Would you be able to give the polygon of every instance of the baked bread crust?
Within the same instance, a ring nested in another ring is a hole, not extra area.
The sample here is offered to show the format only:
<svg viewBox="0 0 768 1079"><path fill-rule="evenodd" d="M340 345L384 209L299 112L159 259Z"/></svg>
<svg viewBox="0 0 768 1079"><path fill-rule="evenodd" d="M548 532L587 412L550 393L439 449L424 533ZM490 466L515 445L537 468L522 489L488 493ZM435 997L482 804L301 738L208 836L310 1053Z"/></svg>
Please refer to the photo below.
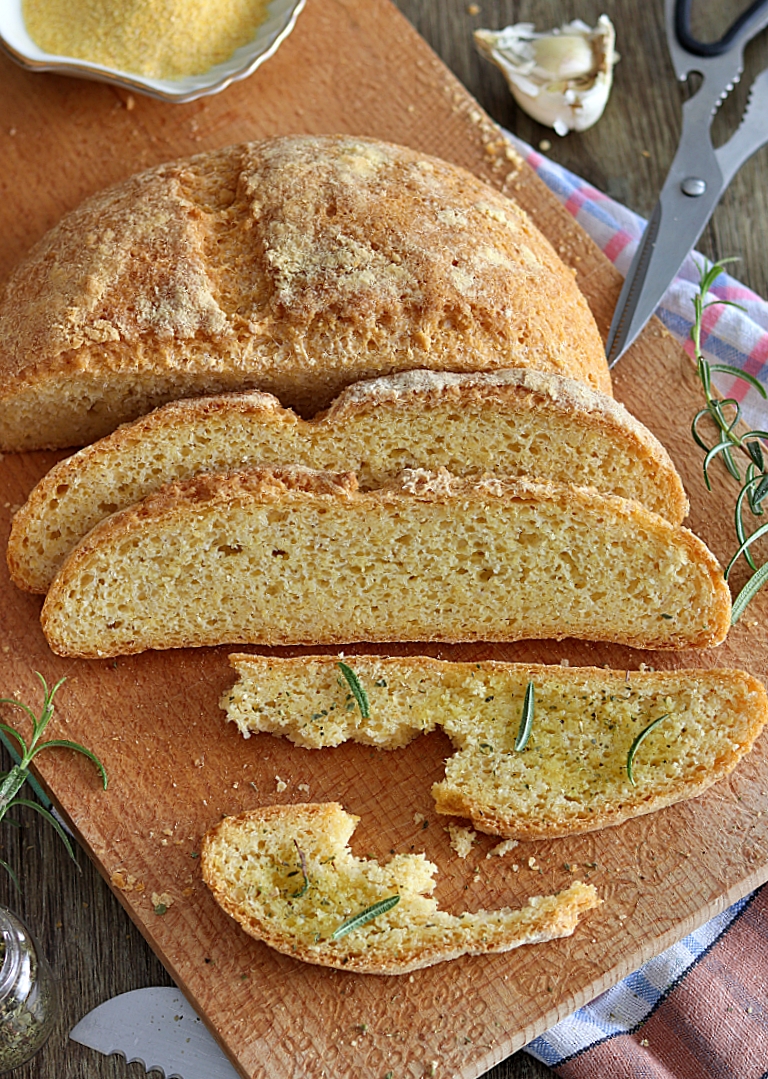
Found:
<svg viewBox="0 0 768 1079"><path fill-rule="evenodd" d="M339 644L360 641L457 641L576 637L615 641L636 647L670 649L713 646L725 639L730 623L730 594L718 562L699 538L631 501L573 486L491 478L475 482L421 470L407 471L401 481L370 492L359 492L354 474L330 474L297 467L202 475L167 487L97 525L70 555L49 590L40 619L51 649L62 655L93 657L135 653L147 649L236 643L273 644Z"/></svg>
<svg viewBox="0 0 768 1079"><path fill-rule="evenodd" d="M657 439L619 403L571 379L549 373L516 369L489 373L458 374L418 370L358 383L342 392L327 411L309 422L282 407L274 396L255 391L171 402L59 463L39 483L14 518L7 553L10 574L17 587L45 593L68 552L104 517L138 502L166 483L186 479L200 471L222 471L256 465L277 466L289 463L322 469L355 471L362 488L372 488L390 480L406 468L447 468L456 475L530 475L542 481L570 482L635 499L675 523L680 523L689 509L684 490L671 459Z"/></svg>
<svg viewBox="0 0 768 1079"><path fill-rule="evenodd" d="M302 748L321 749L351 740L382 749L396 749L440 726L456 750L446 761L445 778L431 787L438 813L470 818L479 831L520 840L549 839L603 829L697 796L730 774L755 741L768 720L768 695L762 682L740 670L619 671L493 661L453 662L422 657L344 656L342 661L353 670L366 697L367 716L347 700L348 686L339 669L339 657L323 655L281 658L232 653L230 662L240 677L219 703L246 738L260 731L284 737ZM534 683L534 718L524 750L515 750L527 683ZM634 757L633 784L627 772L628 756L636 736L662 715L667 717L645 738Z"/></svg>
<svg viewBox="0 0 768 1079"><path fill-rule="evenodd" d="M415 151L370 139L338 135L285 137L227 148L151 169L87 200L44 236L6 282L0 301L0 449L54 448L88 443L167 400L254 387L271 393L306 416L315 414L352 381L419 367L458 371L526 367L577 377L610 396L610 379L600 336L583 295L551 246L513 202L463 169Z"/></svg>
<svg viewBox="0 0 768 1079"><path fill-rule="evenodd" d="M201 872L216 901L247 933L277 950L305 962L362 973L388 975L402 974L461 956L503 952L523 945L543 942L573 934L581 915L600 904L593 886L577 881L558 895L533 897L521 910L506 908L451 915L439 909L433 897L435 865L421 855L395 855L387 865L353 856L347 845L359 818L345 812L339 803L266 806L220 822L203 837L200 850ZM334 941L333 933L346 919L395 894L400 897L395 907Z"/></svg>

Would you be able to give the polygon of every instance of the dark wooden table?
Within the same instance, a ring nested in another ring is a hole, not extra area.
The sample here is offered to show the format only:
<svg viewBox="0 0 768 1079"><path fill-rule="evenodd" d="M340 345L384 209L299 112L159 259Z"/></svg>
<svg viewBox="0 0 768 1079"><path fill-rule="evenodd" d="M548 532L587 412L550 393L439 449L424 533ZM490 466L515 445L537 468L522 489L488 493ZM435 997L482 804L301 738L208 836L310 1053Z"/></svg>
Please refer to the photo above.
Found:
<svg viewBox="0 0 768 1079"><path fill-rule="evenodd" d="M540 0L397 0L397 5L495 119L537 147L545 139L551 144L548 154L617 199L647 216L672 158L679 129L681 90L675 83L664 41L662 0L581 0L579 5ZM5 821L0 828L0 856L17 869L21 887L19 895L4 874L0 876L0 901L18 911L36 933L58 976L63 1001L60 1023L46 1047L33 1061L13 1074L22 1079L140 1079L145 1069L117 1058L104 1058L69 1041L67 1032L84 1013L111 996L142 986L173 983L82 851L78 856L79 870L68 858L58 838L31 810L18 813L19 829ZM497 29L516 21L532 21L542 30L576 16L592 23L605 11L616 24L620 57L612 96L603 118L593 130L561 139L518 111L499 72L476 54L471 33L477 27ZM698 248L711 257L738 256L733 273L761 295L768 297L768 149L763 149L742 169L719 206ZM752 76L768 64L768 33L748 48L745 77L716 119L715 134L723 140L741 113ZM696 28L704 35L717 36L730 18L748 6L743 2L701 0L695 8ZM551 1071L520 1052L488 1073L488 1079L544 1079ZM626 161L635 161L635 167L627 172Z"/></svg>

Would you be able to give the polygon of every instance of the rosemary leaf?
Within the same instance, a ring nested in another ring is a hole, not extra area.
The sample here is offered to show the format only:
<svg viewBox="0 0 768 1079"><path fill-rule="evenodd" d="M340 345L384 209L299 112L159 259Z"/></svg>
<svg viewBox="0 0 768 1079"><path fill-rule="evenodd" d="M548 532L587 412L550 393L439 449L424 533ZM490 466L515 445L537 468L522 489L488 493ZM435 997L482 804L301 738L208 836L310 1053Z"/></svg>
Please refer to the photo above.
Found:
<svg viewBox="0 0 768 1079"><path fill-rule="evenodd" d="M9 863L2 859L0 859L0 867L6 870L12 881L18 894L21 895L21 891L17 875Z"/></svg>
<svg viewBox="0 0 768 1079"><path fill-rule="evenodd" d="M534 717L535 701L534 681L529 681L525 693L523 704L520 724L514 746L515 751L520 752L525 749L530 736Z"/></svg>
<svg viewBox="0 0 768 1079"><path fill-rule="evenodd" d="M726 364L709 364L709 370L727 374L746 382L758 391L764 399L768 398L768 393L762 384L753 375L734 366ZM726 301L718 301L716 302L726 304ZM738 307L740 305L733 305ZM739 309L744 310L744 308Z"/></svg>
<svg viewBox="0 0 768 1079"><path fill-rule="evenodd" d="M708 363L703 357L699 357L697 366L699 376L707 396L709 396L711 389L711 369ZM696 322L691 332L692 334L696 328Z"/></svg>
<svg viewBox="0 0 768 1079"><path fill-rule="evenodd" d="M12 737L17 741L23 753L27 753L27 745L20 733L15 729L4 723L0 722L0 730ZM0 703L8 703L8 701L0 700Z"/></svg>
<svg viewBox="0 0 768 1079"><path fill-rule="evenodd" d="M711 463L717 456L722 454L723 458L730 473L738 480L741 478L737 468L732 460L731 453L733 446L731 441L726 440L720 442L708 451L703 462L703 468L707 489L711 492L711 482L709 478L709 467Z"/></svg>
<svg viewBox="0 0 768 1079"><path fill-rule="evenodd" d="M632 785L636 786L633 770L634 759L638 749L647 736L665 719L672 713L666 713L658 717L638 734L631 746L628 754L626 768L628 777Z"/></svg>
<svg viewBox="0 0 768 1079"><path fill-rule="evenodd" d="M753 513L756 513L756 509L759 508L762 502L768 494L768 475L763 475L755 477L755 481L759 481L752 492L751 497L751 505L753 508Z"/></svg>
<svg viewBox="0 0 768 1079"><path fill-rule="evenodd" d="M96 755L81 744L65 739L50 739L38 746L30 756L30 759L42 750L50 748L68 748L85 756L93 762L97 768L102 779L103 789L106 790L108 786L108 779L106 771L103 765Z"/></svg>
<svg viewBox="0 0 768 1079"><path fill-rule="evenodd" d="M366 924L372 920L394 908L400 900L400 894L395 894L377 902L344 921L333 933L330 939L334 941L339 940L350 932Z"/></svg>
<svg viewBox="0 0 768 1079"><path fill-rule="evenodd" d="M741 417L741 408L738 402L733 398L724 398L720 399L714 398L711 404L711 410L721 430L727 434L732 434ZM724 410L728 407L734 408L734 414L729 422Z"/></svg>
<svg viewBox="0 0 768 1079"><path fill-rule="evenodd" d="M13 698L0 698L0 704L7 704L21 709L26 712L31 719L33 724L33 727L37 725L38 720L31 708L25 704Z"/></svg>
<svg viewBox="0 0 768 1079"><path fill-rule="evenodd" d="M764 469L764 459L761 446L758 440L751 439L744 443L746 450L754 463L762 472Z"/></svg>
<svg viewBox="0 0 768 1079"><path fill-rule="evenodd" d="M748 580L732 603L731 624L735 624L739 619L750 602L761 588L768 582L768 563L764 563Z"/></svg>
<svg viewBox="0 0 768 1079"><path fill-rule="evenodd" d="M739 544L743 546L746 539L746 532L743 517L743 504L746 499L752 514L756 516L763 514L759 504L754 501L755 484L761 480L762 476L752 476L742 488L737 498L734 516L735 528ZM744 556L751 570L755 572L758 568L748 547L744 547Z"/></svg>
<svg viewBox="0 0 768 1079"><path fill-rule="evenodd" d="M696 263L700 279L699 284L702 301L724 269L724 266L740 260L735 255L718 260L707 267L706 259L702 264Z"/></svg>
<svg viewBox="0 0 768 1079"><path fill-rule="evenodd" d="M366 719L370 718L369 705L367 695L358 678L353 669L340 660L337 664L349 686L359 708L362 718Z"/></svg>
<svg viewBox="0 0 768 1079"><path fill-rule="evenodd" d="M768 534L768 524L764 524L753 532L742 542L725 569L725 578L727 580L733 567L740 557L747 551L750 546L764 535Z"/></svg>
<svg viewBox="0 0 768 1079"><path fill-rule="evenodd" d="M81 868L77 862L74 850L67 834L54 816L46 809L38 803L29 799L17 798L12 802L8 808L15 806L26 806L35 811L46 820L54 829L62 841L71 859L75 864L79 872L82 872Z"/></svg>

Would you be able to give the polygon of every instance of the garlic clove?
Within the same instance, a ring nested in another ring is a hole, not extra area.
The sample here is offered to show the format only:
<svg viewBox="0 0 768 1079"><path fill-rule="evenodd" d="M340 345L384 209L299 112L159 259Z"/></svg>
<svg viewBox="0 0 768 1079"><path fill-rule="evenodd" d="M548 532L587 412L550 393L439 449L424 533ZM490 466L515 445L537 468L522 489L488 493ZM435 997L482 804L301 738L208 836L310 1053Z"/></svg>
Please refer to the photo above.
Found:
<svg viewBox="0 0 768 1079"><path fill-rule="evenodd" d="M562 135L571 130L583 131L595 124L602 114L609 96L613 77L613 67L619 58L615 50L615 30L609 18L602 14L593 30L581 20L575 20L547 33L536 33L532 23L519 23L497 32L482 29L475 31L474 38L479 52L500 68L518 105L531 117Z"/></svg>
<svg viewBox="0 0 768 1079"><path fill-rule="evenodd" d="M584 34L561 33L538 37L531 43L535 61L534 74L543 79L568 80L578 78L583 78L591 74L594 62L592 48Z"/></svg>

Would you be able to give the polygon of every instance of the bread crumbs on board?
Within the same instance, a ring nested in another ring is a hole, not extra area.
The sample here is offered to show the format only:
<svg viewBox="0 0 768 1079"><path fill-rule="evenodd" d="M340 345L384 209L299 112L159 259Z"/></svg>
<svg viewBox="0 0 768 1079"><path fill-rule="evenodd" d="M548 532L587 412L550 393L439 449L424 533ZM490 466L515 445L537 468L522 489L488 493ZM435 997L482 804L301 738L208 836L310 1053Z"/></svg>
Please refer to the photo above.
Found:
<svg viewBox="0 0 768 1079"><path fill-rule="evenodd" d="M173 896L166 892L161 893L153 892L151 898L153 908L156 914L161 915L165 914L175 901Z"/></svg>
<svg viewBox="0 0 768 1079"><path fill-rule="evenodd" d="M116 888L122 891L135 891L139 893L143 892L145 885L134 875L129 873L122 869L118 869L113 872L110 878L110 883Z"/></svg>
<svg viewBox="0 0 768 1079"><path fill-rule="evenodd" d="M465 859L469 854L476 838L476 834L473 830L456 825L449 825L447 829L450 837L450 845L460 858Z"/></svg>
<svg viewBox="0 0 768 1079"><path fill-rule="evenodd" d="M486 855L486 859L489 859L493 857L503 857L518 846L518 840L513 839L509 839L503 841L492 848Z"/></svg>

